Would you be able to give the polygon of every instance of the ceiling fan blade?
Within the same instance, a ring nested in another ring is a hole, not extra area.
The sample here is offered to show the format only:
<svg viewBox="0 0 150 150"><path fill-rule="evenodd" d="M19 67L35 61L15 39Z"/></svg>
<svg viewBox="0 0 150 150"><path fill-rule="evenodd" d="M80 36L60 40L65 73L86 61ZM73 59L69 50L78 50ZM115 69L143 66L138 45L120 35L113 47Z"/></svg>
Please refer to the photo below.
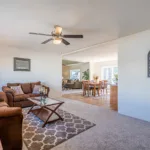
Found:
<svg viewBox="0 0 150 150"><path fill-rule="evenodd" d="M62 43L64 43L66 45L70 45L70 43L64 39L62 37Z"/></svg>
<svg viewBox="0 0 150 150"><path fill-rule="evenodd" d="M47 34L39 33L29 32L29 34L36 35L49 36L53 36L51 34Z"/></svg>
<svg viewBox="0 0 150 150"><path fill-rule="evenodd" d="M83 35L62 35L62 37L67 38L83 38Z"/></svg>
<svg viewBox="0 0 150 150"><path fill-rule="evenodd" d="M41 43L41 44L45 44L54 39L51 38L47 40Z"/></svg>

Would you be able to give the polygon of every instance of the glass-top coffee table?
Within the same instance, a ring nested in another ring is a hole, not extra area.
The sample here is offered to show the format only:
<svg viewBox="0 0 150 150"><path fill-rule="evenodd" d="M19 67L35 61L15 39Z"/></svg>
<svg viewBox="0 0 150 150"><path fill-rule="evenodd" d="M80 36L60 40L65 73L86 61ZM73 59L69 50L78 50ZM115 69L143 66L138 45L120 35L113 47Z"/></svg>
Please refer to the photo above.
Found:
<svg viewBox="0 0 150 150"><path fill-rule="evenodd" d="M56 113L57 110L64 102L50 98L47 97L44 102L42 101L41 103L41 97L32 97L27 99L32 102L33 102L33 105L28 112L28 114L31 112L43 121L44 121L44 123L42 127L45 127L46 124L52 122L59 120L63 120L63 119L58 113L57 111Z"/></svg>

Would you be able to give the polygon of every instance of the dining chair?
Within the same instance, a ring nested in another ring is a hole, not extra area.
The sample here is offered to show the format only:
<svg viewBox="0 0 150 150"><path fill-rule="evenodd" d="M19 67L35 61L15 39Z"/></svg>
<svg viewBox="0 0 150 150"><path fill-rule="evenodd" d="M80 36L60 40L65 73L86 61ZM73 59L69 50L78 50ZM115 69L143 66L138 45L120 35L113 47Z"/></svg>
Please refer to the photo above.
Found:
<svg viewBox="0 0 150 150"><path fill-rule="evenodd" d="M92 91L92 95L95 96L97 95L100 96L102 88L102 82L100 80L99 83L94 84Z"/></svg>
<svg viewBox="0 0 150 150"><path fill-rule="evenodd" d="M102 81L99 81L99 85L98 83L96 89L98 96L100 96L102 88Z"/></svg>
<svg viewBox="0 0 150 150"><path fill-rule="evenodd" d="M107 93L108 81L106 80L102 80L102 90L104 95L105 89L106 91L106 95Z"/></svg>
<svg viewBox="0 0 150 150"><path fill-rule="evenodd" d="M83 96L87 95L85 94L88 93L88 97L91 91L90 82L88 81L84 81L83 84Z"/></svg>
<svg viewBox="0 0 150 150"><path fill-rule="evenodd" d="M86 87L86 83L89 81L82 81L82 85L83 93L83 97L86 93L86 89L85 91Z"/></svg>

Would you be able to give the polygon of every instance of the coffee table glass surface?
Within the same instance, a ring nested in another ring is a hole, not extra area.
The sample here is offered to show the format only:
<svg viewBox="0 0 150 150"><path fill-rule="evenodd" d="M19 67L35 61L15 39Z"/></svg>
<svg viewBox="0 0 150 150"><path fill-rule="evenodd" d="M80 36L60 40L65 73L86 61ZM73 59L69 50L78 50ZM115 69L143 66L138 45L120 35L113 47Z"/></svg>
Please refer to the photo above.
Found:
<svg viewBox="0 0 150 150"><path fill-rule="evenodd" d="M27 99L31 101L35 104L41 106L45 106L54 105L55 104L62 103L62 101L57 100L50 98L49 97L45 98L46 99L41 101L41 97L31 97Z"/></svg>

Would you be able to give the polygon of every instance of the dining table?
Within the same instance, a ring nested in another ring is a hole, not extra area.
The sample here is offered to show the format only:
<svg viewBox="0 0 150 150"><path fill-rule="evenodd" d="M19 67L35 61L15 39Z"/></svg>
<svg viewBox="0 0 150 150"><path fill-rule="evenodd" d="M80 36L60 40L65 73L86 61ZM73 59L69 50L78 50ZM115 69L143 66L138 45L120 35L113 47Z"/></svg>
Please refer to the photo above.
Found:
<svg viewBox="0 0 150 150"><path fill-rule="evenodd" d="M96 89L99 88L100 88L100 82L86 82L83 84L87 84L90 88L93 87L93 93L92 91L94 97L95 95L96 97ZM83 93L84 93L84 87L83 89ZM89 90L88 92L88 97L89 95ZM85 94L83 94L83 95L84 95Z"/></svg>
<svg viewBox="0 0 150 150"><path fill-rule="evenodd" d="M96 90L100 84L101 83L94 82L90 82L89 86L90 85L92 88L93 86L93 96L96 96Z"/></svg>

